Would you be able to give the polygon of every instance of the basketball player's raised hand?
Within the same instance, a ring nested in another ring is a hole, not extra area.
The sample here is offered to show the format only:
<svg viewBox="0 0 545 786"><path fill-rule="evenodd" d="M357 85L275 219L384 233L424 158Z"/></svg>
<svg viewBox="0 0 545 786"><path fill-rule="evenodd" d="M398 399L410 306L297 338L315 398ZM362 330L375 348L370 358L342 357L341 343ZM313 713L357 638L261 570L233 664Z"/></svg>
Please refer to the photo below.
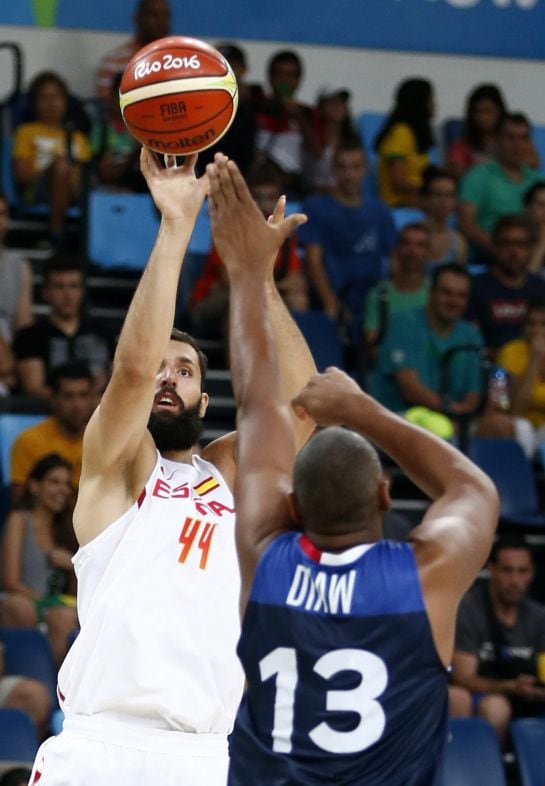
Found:
<svg viewBox="0 0 545 786"><path fill-rule="evenodd" d="M285 197L280 199L273 216L267 221L254 201L244 180L236 164L221 154L216 154L214 162L206 167L209 180L209 210L211 218L213 240L216 250L226 265L230 278L249 271L264 270L272 270L277 251L289 235L301 224L307 220L303 214L295 214L284 219Z"/></svg>
<svg viewBox="0 0 545 786"><path fill-rule="evenodd" d="M171 221L195 221L204 200L208 187L208 180L206 174L199 178L195 176L196 154L187 156L181 166L176 166L175 156L167 156L164 169L159 163L154 153L144 146L141 151L140 160L141 171L145 178L154 201L164 220Z"/></svg>
<svg viewBox="0 0 545 786"><path fill-rule="evenodd" d="M351 412L360 413L366 402L374 401L366 395L352 378L338 368L330 367L324 373L314 375L300 393L292 399L292 406L296 414L300 417L309 416L320 426L349 425Z"/></svg>

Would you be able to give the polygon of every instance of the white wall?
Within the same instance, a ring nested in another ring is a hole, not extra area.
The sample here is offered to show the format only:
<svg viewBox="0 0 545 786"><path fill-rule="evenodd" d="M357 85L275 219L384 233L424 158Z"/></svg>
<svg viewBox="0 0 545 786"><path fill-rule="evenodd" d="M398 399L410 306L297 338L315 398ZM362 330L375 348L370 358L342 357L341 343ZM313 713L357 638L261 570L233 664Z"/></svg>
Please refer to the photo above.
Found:
<svg viewBox="0 0 545 786"><path fill-rule="evenodd" d="M306 74L300 93L300 99L311 102L321 86L325 84L349 88L352 92L352 105L355 113L365 110L384 111L389 108L393 92L399 81L409 76L425 76L435 84L438 107L437 121L462 114L466 93L476 84L485 81L495 82L502 86L511 109L526 112L533 122L545 125L545 112L543 62L533 60L523 61L493 58L450 56L365 50L352 48L315 46L269 42L263 43L239 40L239 44L246 50L250 64L249 81L264 82L266 62L271 53L279 48L296 48L304 60ZM117 34L10 26L0 26L0 41L15 41L21 45L25 54L25 78L27 82L36 72L47 68L57 71L67 78L73 91L88 97L93 94L94 71L101 55L126 38ZM0 58L0 91L2 87L3 62Z"/></svg>

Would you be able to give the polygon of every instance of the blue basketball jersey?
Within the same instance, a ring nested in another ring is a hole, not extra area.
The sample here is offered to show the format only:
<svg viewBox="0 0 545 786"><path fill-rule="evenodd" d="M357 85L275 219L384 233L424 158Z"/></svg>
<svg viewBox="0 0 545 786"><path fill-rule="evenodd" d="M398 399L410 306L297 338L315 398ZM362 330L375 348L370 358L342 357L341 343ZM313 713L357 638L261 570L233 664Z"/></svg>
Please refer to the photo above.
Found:
<svg viewBox="0 0 545 786"><path fill-rule="evenodd" d="M423 600L414 554L410 544L385 541L360 545L338 554L320 552L303 534L284 533L267 548L258 564L237 650L247 677L247 687L230 741L229 786L288 786L318 784L377 786L433 786L438 783L447 735L448 700L447 672L437 654Z"/></svg>

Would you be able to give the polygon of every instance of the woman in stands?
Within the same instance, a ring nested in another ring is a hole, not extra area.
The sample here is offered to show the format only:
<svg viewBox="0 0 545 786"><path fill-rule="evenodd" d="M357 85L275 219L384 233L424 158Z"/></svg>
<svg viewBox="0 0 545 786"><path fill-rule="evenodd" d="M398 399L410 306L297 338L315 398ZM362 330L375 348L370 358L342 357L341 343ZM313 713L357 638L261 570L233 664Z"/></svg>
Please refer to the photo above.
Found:
<svg viewBox="0 0 545 786"><path fill-rule="evenodd" d="M431 122L435 107L433 88L428 80L412 78L405 81L398 87L394 105L375 141L375 149L378 154L378 176L379 194L383 201L391 207L418 207L420 191L424 173L430 163L429 153L434 144Z"/></svg>
<svg viewBox="0 0 545 786"><path fill-rule="evenodd" d="M448 146L446 157L446 165L449 171L454 177L459 178L471 167L490 159L495 154L496 138L500 122L507 111L507 106L501 90L494 84L482 84L475 87L468 96L460 138L453 140ZM533 144L529 144L525 164L536 169L539 165L539 158Z"/></svg>
<svg viewBox="0 0 545 786"><path fill-rule="evenodd" d="M22 508L12 510L7 517L3 539L2 572L6 595L2 608L2 624L28 628L40 622L46 623L55 661L60 664L66 652L68 635L78 625L75 604L75 577L71 560L77 546L71 524L73 501L70 464L57 454L49 454L36 463L27 480Z"/></svg>
<svg viewBox="0 0 545 786"><path fill-rule="evenodd" d="M91 155L87 138L80 130L73 130L65 123L69 104L68 87L64 80L54 72L42 72L33 79L29 89L29 98L32 121L20 124L14 131L12 152L13 176L23 199L27 204L47 203L49 207L49 226L53 245L59 245L63 238L66 210L74 203L81 191L81 165L89 160Z"/></svg>

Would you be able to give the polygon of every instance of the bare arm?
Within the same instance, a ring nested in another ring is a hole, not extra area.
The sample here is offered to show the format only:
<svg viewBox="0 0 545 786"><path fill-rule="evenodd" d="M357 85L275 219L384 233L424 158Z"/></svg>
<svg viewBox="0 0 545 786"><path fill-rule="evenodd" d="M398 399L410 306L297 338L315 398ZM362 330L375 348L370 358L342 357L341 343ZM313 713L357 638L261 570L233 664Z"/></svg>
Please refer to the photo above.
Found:
<svg viewBox="0 0 545 786"><path fill-rule="evenodd" d="M30 598L34 598L35 594L31 589L22 583L21 578L22 545L24 536L24 523L22 511L12 511L8 516L5 525L2 554L3 566L3 579L4 587L6 591L25 595Z"/></svg>
<svg viewBox="0 0 545 786"><path fill-rule="evenodd" d="M408 368L399 371L394 374L394 378L398 385L403 399L412 405L424 406L439 411L444 407L440 396L421 382L416 370Z"/></svg>
<svg viewBox="0 0 545 786"><path fill-rule="evenodd" d="M460 202L458 209L458 229L469 242L488 251L492 251L492 243L490 235L479 226L477 222L477 209L471 202Z"/></svg>
<svg viewBox="0 0 545 786"><path fill-rule="evenodd" d="M147 429L158 370L168 344L173 324L177 288L183 259L196 218L206 193L207 183L205 178L197 179L194 174L195 156L187 157L182 167L162 169L151 152L143 147L141 155L141 168L162 218L157 238L149 260L130 305L116 349L111 378L99 406L89 422L84 437L82 477L74 521L76 533L81 544L87 542L130 506L140 491L153 467L156 453L153 441ZM84 517L84 511L94 510L94 515Z"/></svg>
<svg viewBox="0 0 545 786"><path fill-rule="evenodd" d="M339 302L337 296L332 287L326 272L323 257L323 252L321 246L314 244L308 244L305 249L306 269L308 277L322 302L324 310L329 316L336 318L339 311Z"/></svg>
<svg viewBox="0 0 545 786"><path fill-rule="evenodd" d="M29 262L25 259L20 263L22 264L21 287L14 318L13 329L15 331L27 326L33 322L32 307L33 301L32 286L33 288L32 274Z"/></svg>
<svg viewBox="0 0 545 786"><path fill-rule="evenodd" d="M478 675L478 659L476 655L455 649L453 657L453 682L467 689L473 693L493 693L511 696L518 696L529 701L545 702L545 687L536 684L536 679L530 675L523 675L510 679L499 679L486 677Z"/></svg>
<svg viewBox="0 0 545 786"><path fill-rule="evenodd" d="M17 362L17 374L20 384L22 390L25 395L49 399L51 396L51 390L46 384L45 364L41 358L36 357L34 358L26 358Z"/></svg>
<svg viewBox="0 0 545 786"><path fill-rule="evenodd" d="M313 378L293 404L303 409L321 425L345 425L370 439L394 460L403 471L433 502L420 525L412 531L412 537L426 604L438 650L445 663L449 661L452 651L456 610L460 599L472 582L487 557L497 523L498 501L496 490L490 479L468 459L444 441L396 416L361 391L354 381L338 370L332 368L323 375Z"/></svg>
<svg viewBox="0 0 545 786"><path fill-rule="evenodd" d="M237 404L237 479L235 483L235 498L237 511L236 536L242 578L241 605L244 609L258 558L269 539L286 527L288 516L288 499L294 450L292 419L283 388L277 346L269 314L276 301L270 295L274 284L272 272L276 251L303 217L299 216L267 223L253 201L236 165L217 155L214 164L208 167L210 183L210 210L214 243L225 263L230 280L230 346L233 387Z"/></svg>

